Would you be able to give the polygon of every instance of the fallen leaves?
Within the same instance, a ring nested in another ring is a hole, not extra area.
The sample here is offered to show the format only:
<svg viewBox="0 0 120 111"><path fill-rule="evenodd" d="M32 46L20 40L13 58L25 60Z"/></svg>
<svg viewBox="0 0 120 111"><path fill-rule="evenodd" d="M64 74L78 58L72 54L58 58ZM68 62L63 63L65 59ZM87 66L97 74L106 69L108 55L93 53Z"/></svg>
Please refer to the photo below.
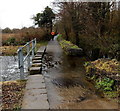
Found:
<svg viewBox="0 0 120 111"><path fill-rule="evenodd" d="M2 85L2 109L15 109L19 107L20 108L21 107L21 103L23 96L26 83L26 81L13 81L9 82L3 82Z"/></svg>

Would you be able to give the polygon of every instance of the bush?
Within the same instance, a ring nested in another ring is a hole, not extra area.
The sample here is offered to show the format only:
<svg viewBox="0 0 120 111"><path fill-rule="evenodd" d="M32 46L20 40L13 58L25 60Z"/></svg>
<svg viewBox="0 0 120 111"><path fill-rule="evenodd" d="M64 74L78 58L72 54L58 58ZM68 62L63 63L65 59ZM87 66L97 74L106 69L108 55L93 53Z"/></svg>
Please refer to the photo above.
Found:
<svg viewBox="0 0 120 111"><path fill-rule="evenodd" d="M45 30L46 29L38 28L24 28L20 30L18 31L20 32L9 33L5 34L7 33L2 34L2 44L5 45L22 45L27 44L25 43L35 38L37 39L37 42L48 40L49 34L47 37L47 34Z"/></svg>
<svg viewBox="0 0 120 111"><path fill-rule="evenodd" d="M57 40L59 41L63 39L62 36L62 34L59 34Z"/></svg>
<svg viewBox="0 0 120 111"><path fill-rule="evenodd" d="M4 40L3 45L17 45L16 40L14 37L10 37L12 38L8 38L5 42Z"/></svg>
<svg viewBox="0 0 120 111"><path fill-rule="evenodd" d="M38 42L40 41L47 40L47 34L45 30L40 28L26 28L28 29L23 29L21 34L22 38L23 41L27 42L35 38L36 38Z"/></svg>
<svg viewBox="0 0 120 111"><path fill-rule="evenodd" d="M101 81L100 77L96 82L96 87L97 89L101 89L105 91L109 91L113 90L112 87L114 84L114 80L110 80L112 79L105 77L107 78L103 78Z"/></svg>

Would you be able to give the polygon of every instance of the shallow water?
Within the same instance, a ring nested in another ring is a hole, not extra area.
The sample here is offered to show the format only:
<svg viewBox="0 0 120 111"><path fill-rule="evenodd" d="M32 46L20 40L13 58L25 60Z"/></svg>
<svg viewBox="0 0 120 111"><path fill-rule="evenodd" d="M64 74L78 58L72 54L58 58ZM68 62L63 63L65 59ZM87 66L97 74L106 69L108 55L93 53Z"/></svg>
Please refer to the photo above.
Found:
<svg viewBox="0 0 120 111"><path fill-rule="evenodd" d="M20 71L18 67L18 57L16 56L0 56L0 63L1 69L0 67L1 75L1 79L2 77L1 81L7 81L16 80L20 79ZM24 69L24 77L27 78L28 73L27 66L27 62L25 62Z"/></svg>

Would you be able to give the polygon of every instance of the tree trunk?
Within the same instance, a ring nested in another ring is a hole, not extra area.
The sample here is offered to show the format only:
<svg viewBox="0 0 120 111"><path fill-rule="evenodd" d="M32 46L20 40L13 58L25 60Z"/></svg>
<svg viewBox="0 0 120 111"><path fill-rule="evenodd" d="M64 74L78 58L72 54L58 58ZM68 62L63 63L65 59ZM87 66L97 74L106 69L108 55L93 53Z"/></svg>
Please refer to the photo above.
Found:
<svg viewBox="0 0 120 111"><path fill-rule="evenodd" d="M79 46L79 37L78 32L75 32L76 38L76 45Z"/></svg>
<svg viewBox="0 0 120 111"><path fill-rule="evenodd" d="M69 41L69 38L67 30L65 26L64 27L65 34L66 36L66 40Z"/></svg>

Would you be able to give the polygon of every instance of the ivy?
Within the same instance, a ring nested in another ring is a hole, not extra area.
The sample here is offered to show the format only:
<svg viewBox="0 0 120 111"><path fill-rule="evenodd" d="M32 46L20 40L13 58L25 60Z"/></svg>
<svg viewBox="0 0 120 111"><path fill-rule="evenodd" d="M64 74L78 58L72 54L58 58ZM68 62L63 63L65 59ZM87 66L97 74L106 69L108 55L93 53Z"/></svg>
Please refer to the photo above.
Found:
<svg viewBox="0 0 120 111"><path fill-rule="evenodd" d="M112 91L113 90L112 87L114 83L114 80L112 80L109 78L106 77L102 79L100 78L96 80L96 87L97 89L101 89L105 91Z"/></svg>

